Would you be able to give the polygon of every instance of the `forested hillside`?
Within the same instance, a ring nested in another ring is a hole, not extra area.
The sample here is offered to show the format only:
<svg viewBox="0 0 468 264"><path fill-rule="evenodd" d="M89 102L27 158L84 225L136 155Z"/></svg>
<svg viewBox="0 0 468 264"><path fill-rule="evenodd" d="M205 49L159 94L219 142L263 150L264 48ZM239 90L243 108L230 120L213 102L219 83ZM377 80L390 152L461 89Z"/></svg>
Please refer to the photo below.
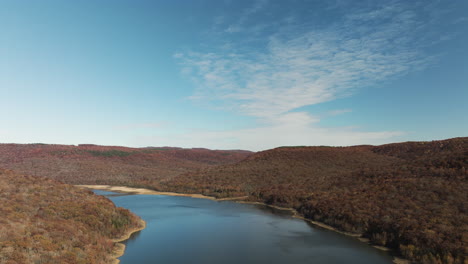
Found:
<svg viewBox="0 0 468 264"><path fill-rule="evenodd" d="M358 233L375 244L389 247L408 259L423 263L448 263L467 264L468 222L468 169L468 138L456 138L447 140L427 142L411 142L372 146L334 147L283 147L256 153L241 151L215 151L203 149L102 147L93 145L69 146L32 144L28 145L0 144L0 165L34 175L45 176L74 184L98 184L123 185L186 193L199 193L220 198L242 196L249 196L248 200L293 208L307 218L325 223L344 231Z"/></svg>
<svg viewBox="0 0 468 264"><path fill-rule="evenodd" d="M44 178L23 175L7 170L0 169L0 263L13 264L33 263L40 264L67 264L112 263L114 246L112 239L120 237L131 229L137 228L142 224L140 219L126 209L116 207L110 200L102 196L95 195L90 191Z"/></svg>
<svg viewBox="0 0 468 264"><path fill-rule="evenodd" d="M85 144L77 146L69 145L23 144L0 144L0 167L11 169L23 173L47 177L71 184L100 184L123 185L139 187L143 186L153 188L158 188L160 182L189 171L214 165L234 163L247 157L252 152L236 150L229 151L219 150L171 148L167 147L159 148L134 148L103 146Z"/></svg>
<svg viewBox="0 0 468 264"><path fill-rule="evenodd" d="M206 168L175 177L166 183L165 188L173 191L199 193L220 197L227 197L248 195L250 200L264 202L269 204L292 207L307 218L325 223L344 231L360 233L374 244L390 247L409 259L424 263L467 263L468 223L468 138L457 138L448 140L428 142L410 142L375 146L335 147L284 147L257 153L236 164Z"/></svg>

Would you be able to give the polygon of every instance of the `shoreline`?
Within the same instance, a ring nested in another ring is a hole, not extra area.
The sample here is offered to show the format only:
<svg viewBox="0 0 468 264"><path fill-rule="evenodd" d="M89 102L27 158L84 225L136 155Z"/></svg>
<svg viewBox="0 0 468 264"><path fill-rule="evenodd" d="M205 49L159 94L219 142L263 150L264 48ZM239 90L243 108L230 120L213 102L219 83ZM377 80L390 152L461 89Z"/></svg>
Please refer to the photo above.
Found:
<svg viewBox="0 0 468 264"><path fill-rule="evenodd" d="M362 236L362 234L358 233L353 233L349 232L341 231L329 225L309 219L306 218L300 215L295 209L286 207L282 207L273 205L266 204L261 202L256 202L240 201L237 203L250 204L266 206L276 209L280 210L289 211L292 213L292 217L306 221L311 223L322 228L336 232L342 234L353 237L357 237L358 238Z"/></svg>
<svg viewBox="0 0 468 264"><path fill-rule="evenodd" d="M224 198L218 199L214 197L200 194L192 194L169 192L161 192L143 188L135 188L123 186L101 185L74 185L81 188L102 190L122 193L139 194L159 195L176 196L196 198L203 199L207 199L215 201L231 201L246 204L261 205L280 210L284 210L292 212L292 217L311 223L316 226L348 236L356 238L361 242L365 243L377 249L388 252L392 252L391 248L371 244L368 239L362 237L362 234L358 233L353 233L339 230L336 228L324 223L305 218L298 213L295 209L266 204L261 202L257 202L243 201L248 198L248 196ZM393 263L398 264L410 264L413 263L409 260L398 257L391 254ZM119 243L117 243L123 245L123 251L126 245ZM139 231L145 228L143 228L136 231ZM122 241L128 239L128 238L121 240ZM114 263L118 264L119 262ZM123 253L119 257L124 254Z"/></svg>
<svg viewBox="0 0 468 264"><path fill-rule="evenodd" d="M223 198L217 198L212 196L208 196L200 194L189 194L185 193L167 192L156 191L148 189L142 188L136 188L123 186L101 185L74 185L77 187L91 189L101 190L114 192L121 193L138 194L147 195L160 195L173 196L186 197L202 199L207 199L217 201L240 201L244 200L248 198L248 196L233 197Z"/></svg>
<svg viewBox="0 0 468 264"><path fill-rule="evenodd" d="M161 192L143 188L136 188L123 186L101 185L75 185L75 186L83 188L101 190L116 192L124 193L137 194L158 195L177 196L196 198L202 199L217 200L215 197L202 195L203 194L189 194L170 192Z"/></svg>
<svg viewBox="0 0 468 264"><path fill-rule="evenodd" d="M141 218L139 222L140 226L136 227L129 230L119 238L111 239L111 241L115 243L111 257L113 259L112 264L119 264L120 262L119 257L123 256L126 247L125 244L119 242L122 242L130 238L132 234L133 234L142 230L146 228L146 222L143 220Z"/></svg>

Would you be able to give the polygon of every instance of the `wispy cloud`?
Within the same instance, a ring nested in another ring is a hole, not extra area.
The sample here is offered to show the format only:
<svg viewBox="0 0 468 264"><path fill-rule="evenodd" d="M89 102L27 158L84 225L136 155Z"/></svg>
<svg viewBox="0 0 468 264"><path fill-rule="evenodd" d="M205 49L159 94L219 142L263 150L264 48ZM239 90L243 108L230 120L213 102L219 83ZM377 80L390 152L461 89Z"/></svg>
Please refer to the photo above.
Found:
<svg viewBox="0 0 468 264"><path fill-rule="evenodd" d="M344 142L363 143L361 139L381 139L403 134L400 132L361 132L344 128L340 130L331 130L318 127L319 119L310 113L305 112L295 113L296 108L322 103L351 95L357 90L375 85L424 68L435 59L423 51L429 45L425 38L428 29L420 18L420 14L402 2L392 1L390 4L371 9L358 9L348 12L334 23L320 26L296 23L294 18L284 19L285 26L266 36L263 49L240 46L230 42L230 51L217 46L209 53L193 51L177 55L185 75L197 85L197 89L191 99L220 104L229 110L256 118L261 123L269 126L254 129L220 133L224 136L230 135L246 141L250 140L252 134L268 134L275 138L277 144L282 144L281 140L288 138L288 142L296 142L300 144L299 139L304 140L303 145L312 142L309 137L319 138L326 142ZM267 2L261 1L243 14L237 23L230 26L228 32L240 31L249 16L261 10ZM339 110L329 115L345 113L350 110Z"/></svg>
<svg viewBox="0 0 468 264"><path fill-rule="evenodd" d="M412 31L420 25L414 12L405 10L398 6L388 6L371 12L350 14L341 23L332 25L326 28L290 33L278 32L269 37L265 52L217 53L206 53L192 52L180 57L184 70L199 86L195 97L213 100L221 100L237 105L237 110L248 115L265 118L279 115L303 106L321 103L352 94L354 90L375 84L406 73L420 69L432 58L421 52L418 40L411 36L416 34Z"/></svg>
<svg viewBox="0 0 468 264"><path fill-rule="evenodd" d="M229 25L225 30L225 32L230 33L234 33L242 31L245 24L248 20L250 18L261 10L268 2L268 0L255 0L254 2L253 0L253 5L248 8L245 9L239 17L237 21L234 23ZM215 23L217 22L216 20ZM221 23L216 23L219 24Z"/></svg>

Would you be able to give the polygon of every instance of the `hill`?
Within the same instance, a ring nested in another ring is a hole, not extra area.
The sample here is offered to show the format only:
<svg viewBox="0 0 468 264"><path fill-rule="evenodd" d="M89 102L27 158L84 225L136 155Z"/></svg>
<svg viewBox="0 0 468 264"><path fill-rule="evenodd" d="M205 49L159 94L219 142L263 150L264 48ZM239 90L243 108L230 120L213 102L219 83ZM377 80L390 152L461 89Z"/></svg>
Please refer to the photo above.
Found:
<svg viewBox="0 0 468 264"><path fill-rule="evenodd" d="M12 171L0 169L0 263L16 264L25 263L71 264L86 263L111 263L115 260L113 239L118 238L141 225L140 219L125 209L116 207L111 201L104 197L96 195L89 191L49 179L18 174Z"/></svg>
<svg viewBox="0 0 468 264"><path fill-rule="evenodd" d="M406 258L422 263L466 264L468 260L468 203L468 138L456 138L446 140L427 142L410 142L373 146L333 147L283 147L256 153L241 151L216 151L203 149L106 147L93 145L72 146L33 144L26 145L0 144L0 165L26 173L45 176L74 184L97 184L122 185L185 193L199 193L220 198L246 196L252 201L293 208L306 218L325 223L341 230L359 234L374 244L389 247Z"/></svg>
<svg viewBox="0 0 468 264"><path fill-rule="evenodd" d="M216 165L233 163L241 160L250 155L252 152L237 150L228 151L222 150L194 149L171 148L167 147L159 148L132 148L84 144L76 146L70 145L22 144L0 144L0 167L11 169L26 174L42 176L72 184L100 184L123 185L141 187L159 188L159 183L178 175L197 169Z"/></svg>
<svg viewBox="0 0 468 264"><path fill-rule="evenodd" d="M427 142L411 142L372 146L336 147L283 147L254 154L238 163L201 169L177 176L164 183L165 189L178 192L199 193L219 197L227 197L248 195L250 200L263 202L274 205L292 207L307 218L325 223L344 231L358 233L367 238L374 244L389 247L409 259L423 263L467 263L468 223L468 186L467 182L468 170L468 138L457 138L447 140Z"/></svg>

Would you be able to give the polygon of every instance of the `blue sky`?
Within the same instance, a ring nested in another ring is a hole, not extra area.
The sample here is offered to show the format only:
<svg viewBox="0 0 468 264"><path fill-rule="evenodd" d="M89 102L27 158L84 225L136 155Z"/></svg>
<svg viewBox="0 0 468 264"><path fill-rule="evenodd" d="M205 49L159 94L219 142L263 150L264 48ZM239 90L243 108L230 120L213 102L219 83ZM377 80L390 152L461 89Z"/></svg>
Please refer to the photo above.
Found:
<svg viewBox="0 0 468 264"><path fill-rule="evenodd" d="M208 0L192 1L67 1L57 0L29 1L1 0L0 6L0 140L4 143L45 143L68 144L90 143L106 145L203 147L217 149L238 149L261 150L286 145L340 145L377 144L413 140L434 140L468 135L468 1L281 1L277 0L227 1Z"/></svg>

